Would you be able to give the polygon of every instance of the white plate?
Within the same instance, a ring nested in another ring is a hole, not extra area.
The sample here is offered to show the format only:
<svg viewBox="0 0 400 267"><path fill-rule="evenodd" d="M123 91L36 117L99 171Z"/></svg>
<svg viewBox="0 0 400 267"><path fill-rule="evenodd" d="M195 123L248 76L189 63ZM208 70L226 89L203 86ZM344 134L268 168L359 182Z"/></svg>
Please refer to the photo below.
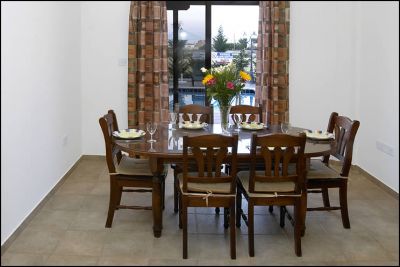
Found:
<svg viewBox="0 0 400 267"><path fill-rule="evenodd" d="M266 126L262 123L253 122L251 123L243 122L241 123L241 127L242 129L251 130L260 130L264 129L264 126Z"/></svg>
<svg viewBox="0 0 400 267"><path fill-rule="evenodd" d="M183 121L181 124L181 128L188 129L201 129L206 126L207 126L207 123L203 122L204 123L197 122Z"/></svg>
<svg viewBox="0 0 400 267"><path fill-rule="evenodd" d="M312 131L314 132L305 131L307 138L311 139L320 140L327 140L335 138L333 137L335 136L331 133L326 132Z"/></svg>
<svg viewBox="0 0 400 267"><path fill-rule="evenodd" d="M113 136L118 138L125 139L135 139L140 138L146 134L143 130L133 129L123 129L125 130L115 131L113 132Z"/></svg>

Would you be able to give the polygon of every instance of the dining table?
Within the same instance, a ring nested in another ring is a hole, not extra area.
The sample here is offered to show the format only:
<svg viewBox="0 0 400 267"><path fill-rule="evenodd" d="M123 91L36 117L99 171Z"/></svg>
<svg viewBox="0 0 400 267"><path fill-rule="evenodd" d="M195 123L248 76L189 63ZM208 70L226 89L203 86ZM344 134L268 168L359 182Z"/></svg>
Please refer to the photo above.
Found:
<svg viewBox="0 0 400 267"><path fill-rule="evenodd" d="M140 138L132 139L113 138L114 144L122 151L126 153L131 157L143 157L149 159L151 171L153 174L153 187L152 200L155 205L153 205L153 233L155 237L160 237L162 232L162 217L163 209L161 200L163 195L161 176L165 164L176 163L181 163L183 158L183 136L195 136L211 134L238 135L237 159L238 163L242 163L249 162L251 139L253 134L262 135L282 132L280 125L271 125L267 124L259 129L246 129L231 125L223 129L220 124L204 124L204 127L193 129L184 128L182 124L163 123L159 123L156 131L153 135L154 142L148 142L150 135L148 133ZM334 140L316 140L307 138L304 155L307 159L329 155L334 147ZM287 133L295 135L308 130L304 128L291 126ZM135 128L145 131L146 125L139 125ZM303 216L305 217L306 207Z"/></svg>

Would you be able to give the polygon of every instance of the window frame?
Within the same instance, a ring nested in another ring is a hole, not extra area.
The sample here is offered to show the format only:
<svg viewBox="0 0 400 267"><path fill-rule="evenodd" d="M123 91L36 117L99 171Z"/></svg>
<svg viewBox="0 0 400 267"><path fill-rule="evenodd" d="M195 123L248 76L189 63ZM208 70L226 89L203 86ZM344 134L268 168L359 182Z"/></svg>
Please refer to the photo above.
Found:
<svg viewBox="0 0 400 267"><path fill-rule="evenodd" d="M212 23L211 18L211 10L213 5L238 5L236 6L245 5L259 5L259 1L166 1L167 10L173 10L173 107L178 103L179 99L179 87L178 83L179 75L177 68L178 58L178 53L177 49L178 43L178 10L185 10L189 9L191 5L205 5L205 68L210 69L211 67L211 27ZM210 100L205 96L205 106L210 106Z"/></svg>

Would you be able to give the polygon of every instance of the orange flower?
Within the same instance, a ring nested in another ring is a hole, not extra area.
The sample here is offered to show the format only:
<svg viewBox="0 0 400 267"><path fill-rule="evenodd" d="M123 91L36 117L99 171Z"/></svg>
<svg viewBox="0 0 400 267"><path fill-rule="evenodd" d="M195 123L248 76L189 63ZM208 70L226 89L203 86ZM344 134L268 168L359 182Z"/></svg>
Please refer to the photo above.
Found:
<svg viewBox="0 0 400 267"><path fill-rule="evenodd" d="M209 74L207 75L206 75L202 81L203 85L206 85L210 80L214 78L214 76L210 74Z"/></svg>

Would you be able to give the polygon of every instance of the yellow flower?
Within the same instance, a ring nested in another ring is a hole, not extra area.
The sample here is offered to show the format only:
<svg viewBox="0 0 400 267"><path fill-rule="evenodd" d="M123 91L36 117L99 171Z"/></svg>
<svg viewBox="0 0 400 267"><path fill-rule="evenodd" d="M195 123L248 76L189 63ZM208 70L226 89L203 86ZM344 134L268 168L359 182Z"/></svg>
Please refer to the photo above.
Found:
<svg viewBox="0 0 400 267"><path fill-rule="evenodd" d="M214 76L210 74L209 74L207 75L206 75L202 81L203 85L204 85L210 80L214 78Z"/></svg>
<svg viewBox="0 0 400 267"><path fill-rule="evenodd" d="M248 81L252 80L251 79L251 76L247 73L243 71L239 71L241 72L239 73L242 79Z"/></svg>

